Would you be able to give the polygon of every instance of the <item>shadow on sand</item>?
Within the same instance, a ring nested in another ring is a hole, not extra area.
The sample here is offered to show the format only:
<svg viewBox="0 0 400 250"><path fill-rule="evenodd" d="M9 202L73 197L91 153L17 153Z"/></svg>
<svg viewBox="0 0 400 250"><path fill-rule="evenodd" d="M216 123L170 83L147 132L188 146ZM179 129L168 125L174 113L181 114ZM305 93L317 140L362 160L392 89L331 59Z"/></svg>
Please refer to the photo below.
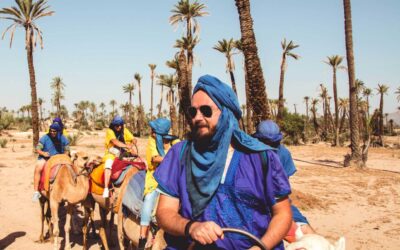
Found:
<svg viewBox="0 0 400 250"><path fill-rule="evenodd" d="M22 237L26 235L26 232L20 231L15 232L11 233L2 239L0 239L0 249L5 249L13 243L17 238Z"/></svg>

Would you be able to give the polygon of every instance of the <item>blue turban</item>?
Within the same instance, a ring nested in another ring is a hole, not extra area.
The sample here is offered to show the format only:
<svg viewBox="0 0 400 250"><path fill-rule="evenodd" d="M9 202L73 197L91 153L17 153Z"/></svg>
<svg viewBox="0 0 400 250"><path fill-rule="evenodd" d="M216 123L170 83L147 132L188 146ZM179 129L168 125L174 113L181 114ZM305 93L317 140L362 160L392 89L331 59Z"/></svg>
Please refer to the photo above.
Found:
<svg viewBox="0 0 400 250"><path fill-rule="evenodd" d="M160 156L164 157L165 155L163 141L163 137L166 136L167 136L171 126L171 122L167 119L163 118L159 118L155 120L149 122L149 125L156 134L156 144L157 150Z"/></svg>
<svg viewBox="0 0 400 250"><path fill-rule="evenodd" d="M118 115L116 115L111 122L110 126L123 125L124 125L124 121L122 117Z"/></svg>
<svg viewBox="0 0 400 250"><path fill-rule="evenodd" d="M254 137L261 139L266 139L272 142L278 142L282 140L283 136L278 125L273 121L271 120L267 120L263 121L257 126L256 133L253 134L253 138Z"/></svg>
<svg viewBox="0 0 400 250"><path fill-rule="evenodd" d="M221 111L216 130L208 145L204 149L204 145L201 147L196 147L196 142L191 143L190 152L191 152L192 172L191 176L187 178L189 196L192 206L192 212L194 217L200 216L218 188L223 172L226 161L227 154L232 138L240 146L253 152L258 152L272 149L239 129L238 121L242 115L237 96L229 86L213 76L206 75L199 78L198 82L193 90L193 94L200 90L205 91Z"/></svg>
<svg viewBox="0 0 400 250"><path fill-rule="evenodd" d="M60 125L61 129L61 131L64 127L64 125L61 118L57 117L53 119L53 123L58 123Z"/></svg>
<svg viewBox="0 0 400 250"><path fill-rule="evenodd" d="M57 132L61 132L61 127L59 123L58 122L54 122L50 125L50 129L53 129L57 131Z"/></svg>

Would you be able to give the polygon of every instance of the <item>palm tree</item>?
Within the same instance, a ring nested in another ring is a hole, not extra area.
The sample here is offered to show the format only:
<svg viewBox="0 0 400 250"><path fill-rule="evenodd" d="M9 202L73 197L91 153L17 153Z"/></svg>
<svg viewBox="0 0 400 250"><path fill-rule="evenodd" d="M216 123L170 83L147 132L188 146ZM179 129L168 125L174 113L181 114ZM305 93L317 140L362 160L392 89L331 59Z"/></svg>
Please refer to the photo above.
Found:
<svg viewBox="0 0 400 250"><path fill-rule="evenodd" d="M336 76L337 70L341 68L340 64L342 63L343 59L343 57L338 55L334 55L330 57L327 57L328 59L329 60L324 62L326 63L332 67L333 73L333 91L334 95L335 115L335 141L334 145L339 147L339 110L338 105L337 86L337 80Z"/></svg>
<svg viewBox="0 0 400 250"><path fill-rule="evenodd" d="M383 146L383 139L382 137L384 133L383 117L384 101L384 95L387 94L389 88L387 85L383 84L378 84L378 88L376 89L380 95L379 115L379 141L382 146Z"/></svg>
<svg viewBox="0 0 400 250"><path fill-rule="evenodd" d="M54 78L53 78L51 83L50 84L51 87L54 91L53 97L54 103L56 107L57 111L57 116L60 116L61 103L61 99L65 99L64 98L63 92L65 85L61 77L56 77Z"/></svg>
<svg viewBox="0 0 400 250"><path fill-rule="evenodd" d="M193 41L198 40L200 26L197 20L198 17L202 17L208 15L208 12L205 11L206 5L200 3L196 0L192 3L190 3L190 0L180 0L174 7L174 9L170 11L174 14L169 19L171 25L177 26L181 21L185 27L186 25L186 38L189 44L193 43ZM194 46L189 46L186 48L187 54L187 83L186 83L189 88L190 93L192 89L192 76L193 54L193 50ZM193 39L193 33L195 36Z"/></svg>
<svg viewBox="0 0 400 250"><path fill-rule="evenodd" d="M92 103L89 103L89 109L92 114L92 127L94 130L95 126L97 117L96 116L97 111L97 107L95 103L94 102L90 102Z"/></svg>
<svg viewBox="0 0 400 250"><path fill-rule="evenodd" d="M341 133L344 129L345 120L349 103L349 102L348 98L339 98L339 110L341 110L342 114L340 121L339 133Z"/></svg>
<svg viewBox="0 0 400 250"><path fill-rule="evenodd" d="M329 110L328 97L329 99L327 88L322 84L320 84L321 92L319 96L321 98L323 109L323 118L324 124L323 131L326 137L327 133L328 135L329 126L328 122Z"/></svg>
<svg viewBox="0 0 400 250"><path fill-rule="evenodd" d="M320 100L312 98L311 101L311 107L310 111L312 112L313 118L313 123L315 131L318 136L319 133L319 124L318 124L316 112L317 112L317 105L319 101Z"/></svg>
<svg viewBox="0 0 400 250"><path fill-rule="evenodd" d="M244 57L245 57L245 64L248 80L251 97L252 119L256 127L260 121L270 118L270 110L267 99L267 94L260 60L258 56L258 52L253 26L253 22L250 11L250 0L234 0L238 10L241 33L241 39Z"/></svg>
<svg viewBox="0 0 400 250"><path fill-rule="evenodd" d="M363 96L366 97L367 109L367 117L369 120L369 111L370 107L369 102L369 96L373 95L372 94L372 89L368 88L364 88L363 91Z"/></svg>
<svg viewBox="0 0 400 250"><path fill-rule="evenodd" d="M48 11L49 7L46 0L40 0L33 2L33 0L15 0L17 7L13 6L9 8L2 8L0 11L0 18L10 20L13 22L4 32L2 37L3 39L8 30L11 32L10 37L10 48L12 45L14 34L17 27L23 27L25 30L25 48L27 52L27 57L30 80L31 94L32 121L33 137L33 145L35 148L39 140L39 125L38 112L37 95L35 73L33 59L33 52L38 40L43 50L43 43L42 32L36 24L35 22L39 19L46 16L51 16L55 11Z"/></svg>
<svg viewBox="0 0 400 250"><path fill-rule="evenodd" d="M286 60L287 56L294 58L296 61L299 57L300 56L291 52L296 48L300 46L295 44L291 41L290 40L288 44L285 38L281 43L282 48L283 50L282 54L281 67L280 77L279 92L279 100L278 109L277 120L280 121L283 119L284 105L284 90L283 92L284 84L284 79L285 73L287 66Z"/></svg>
<svg viewBox="0 0 400 250"><path fill-rule="evenodd" d="M243 65L244 74L245 82L246 102L246 127L247 125L246 132L249 134L253 133L254 128L253 130L252 115L252 111L250 99L251 99L251 95L249 87L247 73L245 65ZM237 50L244 55L243 52L242 42L240 40L236 40L234 45Z"/></svg>
<svg viewBox="0 0 400 250"><path fill-rule="evenodd" d="M150 116L152 120L153 114L153 91L154 81L155 73L155 69L157 65L155 64L148 64L148 65L150 68L151 72L150 76L151 80L151 99Z"/></svg>
<svg viewBox="0 0 400 250"><path fill-rule="evenodd" d="M134 77L138 84L139 98L138 116L137 127L137 131L139 138L141 135L142 129L144 126L144 110L142 105L141 90L141 81L142 77L139 73L135 73Z"/></svg>
<svg viewBox="0 0 400 250"><path fill-rule="evenodd" d="M396 95L397 93L397 97L396 97L398 102L400 102L400 87L398 87L395 92Z"/></svg>
<svg viewBox="0 0 400 250"><path fill-rule="evenodd" d="M112 101L111 99L109 103L112 107L112 111L111 116L114 117L115 115L115 107L117 104L116 100L112 99Z"/></svg>
<svg viewBox="0 0 400 250"><path fill-rule="evenodd" d="M99 104L99 108L101 109L101 119L104 120L105 114L105 110L106 106L104 102L102 102Z"/></svg>
<svg viewBox="0 0 400 250"><path fill-rule="evenodd" d="M359 134L360 136L358 115L357 98L357 90L355 84L355 70L353 48L352 29L351 6L351 0L343 0L345 25L345 33L346 55L348 71L349 85L350 116L350 126L351 148L351 154L347 161L349 165L354 163L358 166L364 166L362 158L366 159L367 155L367 147L361 155L360 148L360 141Z"/></svg>
<svg viewBox="0 0 400 250"><path fill-rule="evenodd" d="M134 93L134 90L135 88L133 83L129 83L125 85L123 85L123 89L124 93L128 93L129 95L129 104L130 108L128 112L129 116L128 120L130 125L132 124L132 116L133 104L132 97ZM114 115L114 107L113 109L113 117ZM111 102L110 103L112 106Z"/></svg>
<svg viewBox="0 0 400 250"><path fill-rule="evenodd" d="M170 108L170 114L172 133L175 134L177 133L177 125L176 110L175 103L176 99L175 98L175 94L176 88L178 84L177 78L175 74L171 74L167 75L160 75L158 78L158 84L167 87L169 90L167 94L167 100L169 104Z"/></svg>
<svg viewBox="0 0 400 250"><path fill-rule="evenodd" d="M230 75L231 82L233 91L234 91L237 96L237 91L234 74L233 72L235 68L234 63L232 56L234 55L235 43L232 37L230 40L223 39L219 41L218 42L213 48L214 49L224 54L227 60L226 68Z"/></svg>
<svg viewBox="0 0 400 250"><path fill-rule="evenodd" d="M43 127L43 108L42 110L43 105L44 101L45 103L44 99L40 98L38 98L39 112L40 110L39 115L40 115L39 120L39 127L42 131Z"/></svg>
<svg viewBox="0 0 400 250"><path fill-rule="evenodd" d="M309 108L309 101L310 97L309 96L305 96L304 99L304 100L306 104L306 110L307 124L309 120L309 112L308 114Z"/></svg>

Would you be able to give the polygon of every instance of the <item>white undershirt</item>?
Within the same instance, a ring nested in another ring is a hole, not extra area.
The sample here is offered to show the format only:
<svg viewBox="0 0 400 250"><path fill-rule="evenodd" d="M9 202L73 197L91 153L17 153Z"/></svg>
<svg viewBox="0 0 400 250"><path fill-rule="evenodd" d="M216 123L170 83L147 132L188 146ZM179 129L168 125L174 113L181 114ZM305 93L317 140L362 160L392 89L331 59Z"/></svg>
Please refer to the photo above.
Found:
<svg viewBox="0 0 400 250"><path fill-rule="evenodd" d="M229 147L228 151L225 165L223 173L220 184L224 184L227 172L231 161L233 156L234 150L234 148L230 146Z"/></svg>

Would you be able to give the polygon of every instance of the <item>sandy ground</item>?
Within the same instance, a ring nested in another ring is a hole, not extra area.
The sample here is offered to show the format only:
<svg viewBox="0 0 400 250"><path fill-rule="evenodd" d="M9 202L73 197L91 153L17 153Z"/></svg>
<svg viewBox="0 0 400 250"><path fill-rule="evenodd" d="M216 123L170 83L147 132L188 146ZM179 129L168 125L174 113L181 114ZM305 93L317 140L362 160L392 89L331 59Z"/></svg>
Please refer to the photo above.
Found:
<svg viewBox="0 0 400 250"><path fill-rule="evenodd" d="M308 218L310 222L317 232L333 242L341 236L345 236L347 249L400 249L400 150L379 148L370 149L368 166L367 170L360 170L340 167L343 157L349 150L348 148L333 148L325 144L290 147L298 170L291 180L293 191L292 198ZM0 136L9 140L6 148L0 148L0 249L52 249L52 245L48 242L43 244L35 243L40 231L39 212L39 204L31 202L33 165L35 161L32 151L30 132L9 131ZM102 155L104 131L85 132L83 137L73 149ZM72 249L81 249L80 235L71 238L73 242ZM146 139L139 139L139 149L141 154L145 153ZM90 239L90 249L99 249L99 239ZM399 137L390 139L396 142L400 141ZM98 214L96 223L98 227Z"/></svg>

